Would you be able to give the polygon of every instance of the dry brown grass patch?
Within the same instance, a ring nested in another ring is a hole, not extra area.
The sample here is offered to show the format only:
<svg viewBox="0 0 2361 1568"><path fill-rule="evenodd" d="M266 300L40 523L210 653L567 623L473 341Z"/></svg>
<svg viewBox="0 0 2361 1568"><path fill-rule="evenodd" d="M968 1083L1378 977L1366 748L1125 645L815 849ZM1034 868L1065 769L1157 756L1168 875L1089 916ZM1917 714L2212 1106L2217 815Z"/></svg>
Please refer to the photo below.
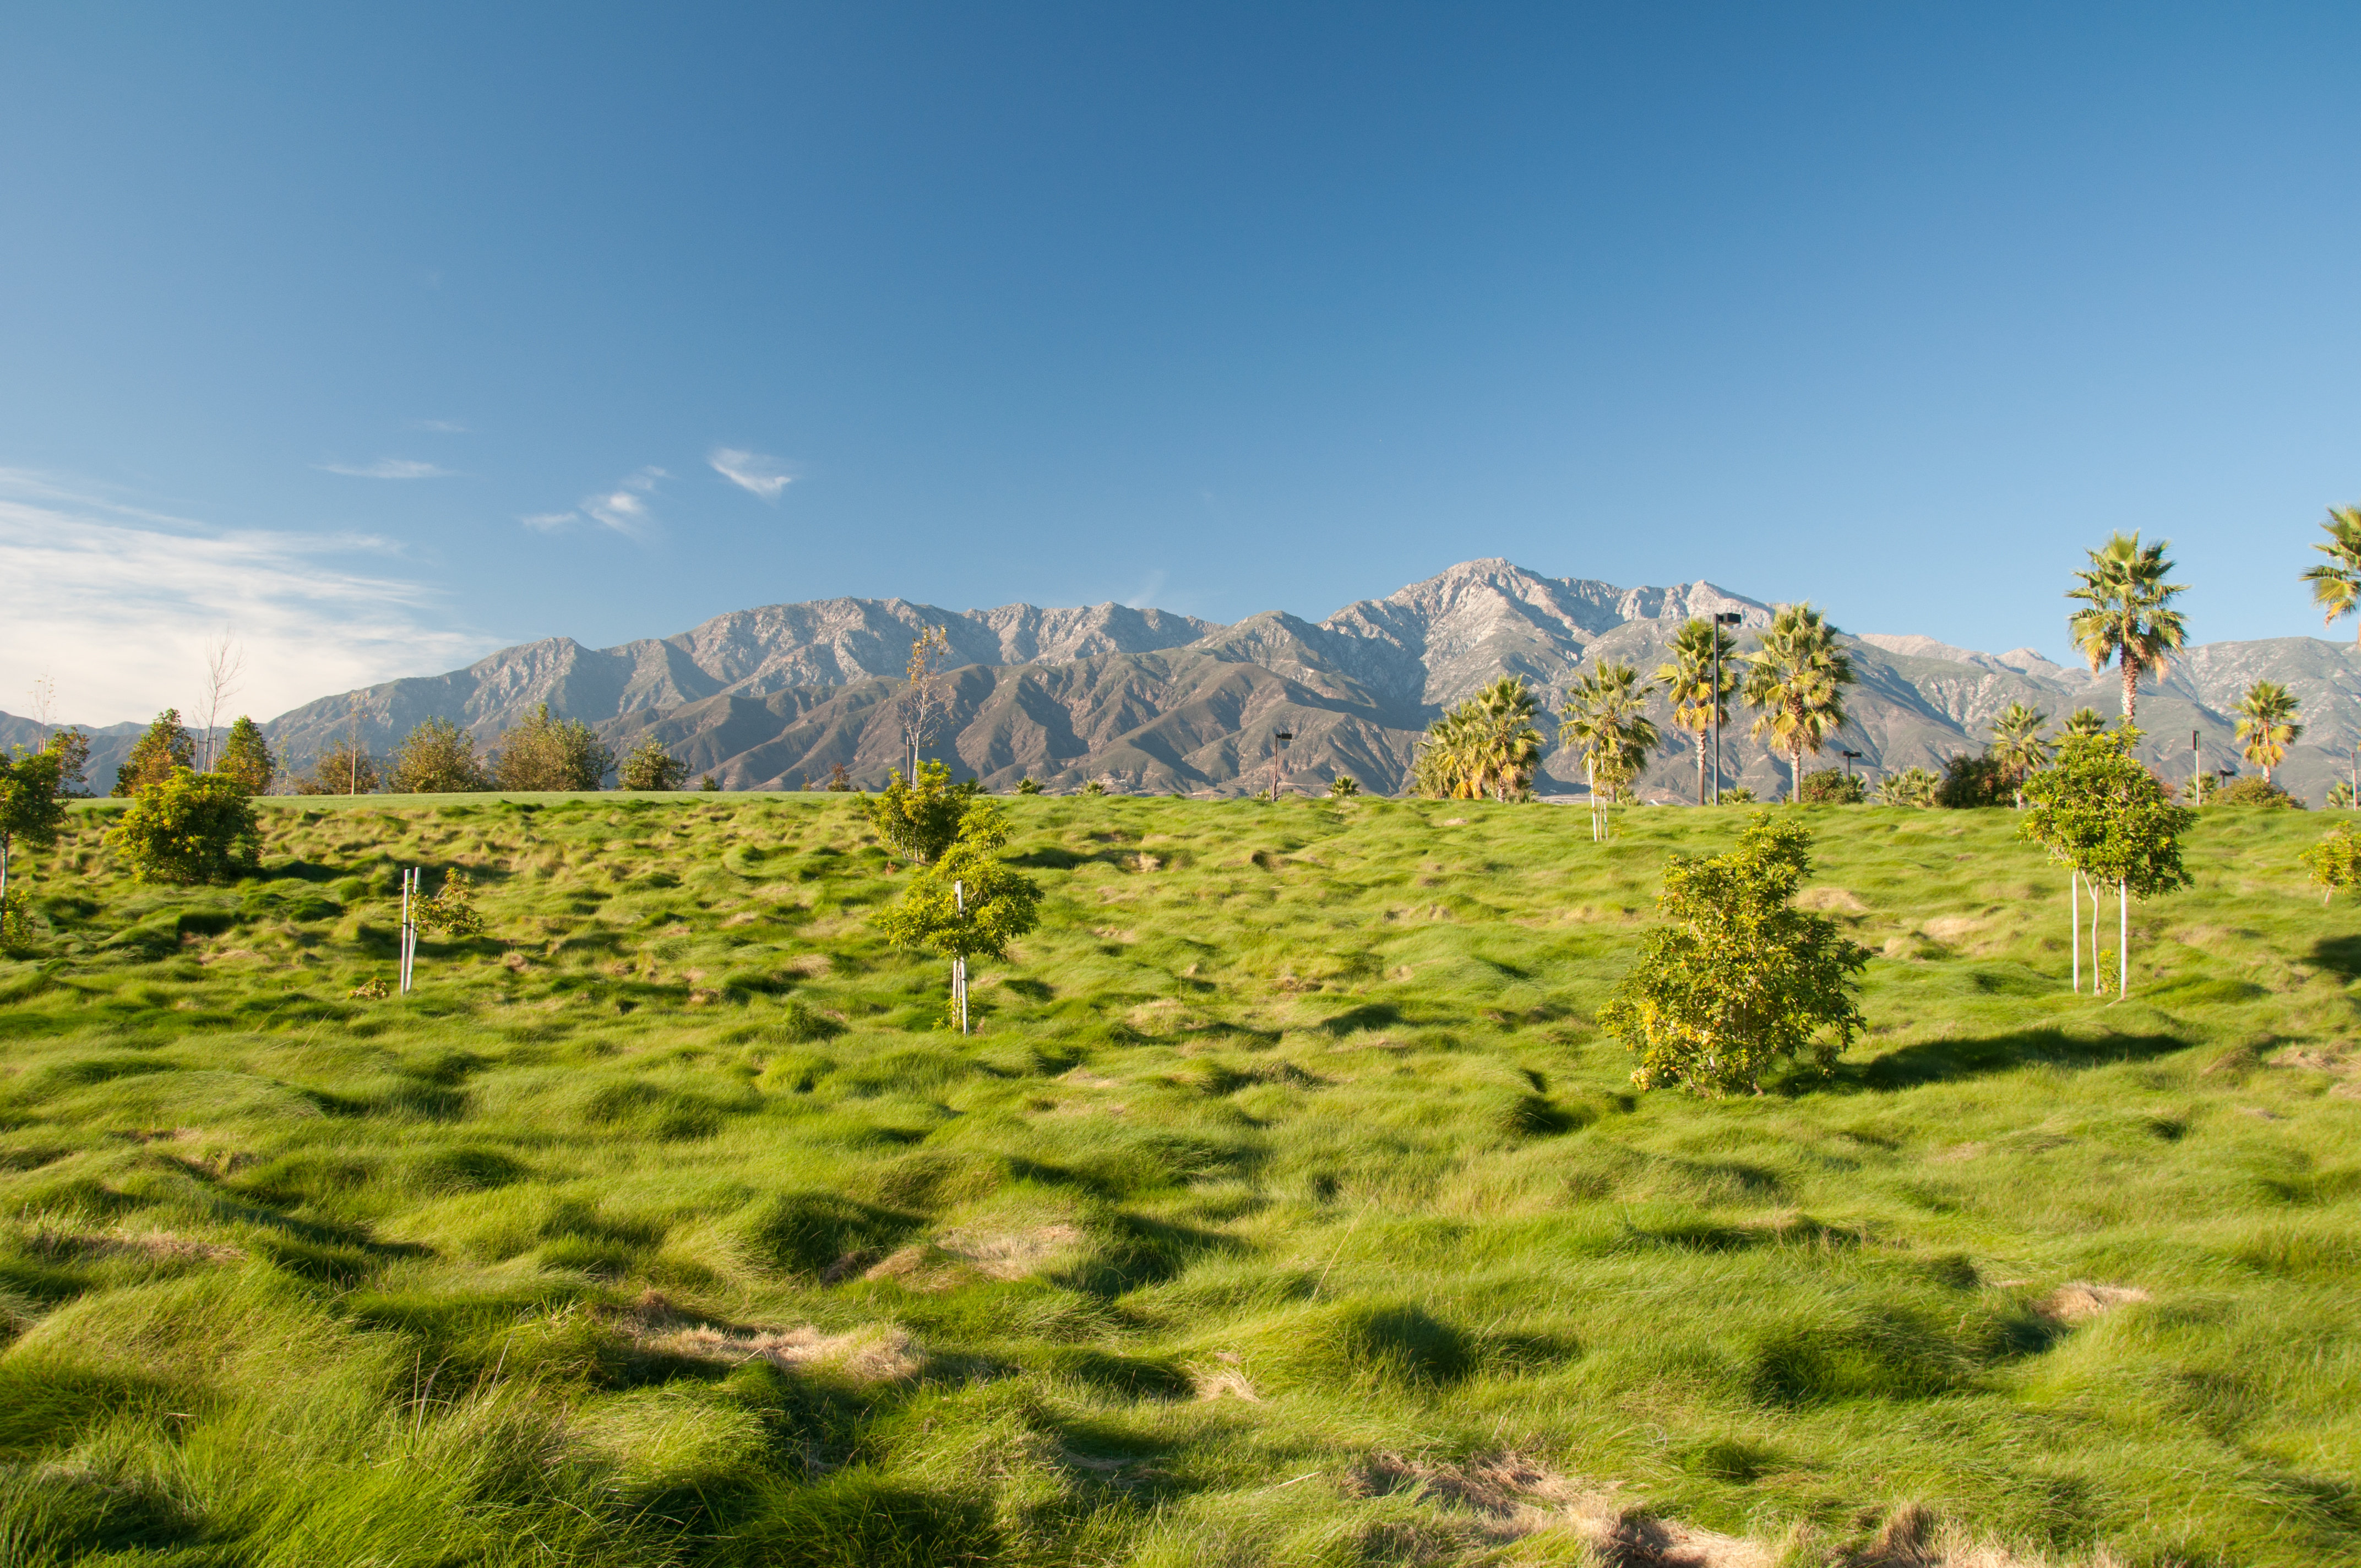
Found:
<svg viewBox="0 0 2361 1568"><path fill-rule="evenodd" d="M2059 1287L2036 1307L2038 1312L2057 1322L2072 1325L2089 1321L2119 1308L2153 1299L2148 1292L2139 1288L2072 1281Z"/></svg>
<svg viewBox="0 0 2361 1568"><path fill-rule="evenodd" d="M905 1382L919 1370L924 1359L907 1332L894 1324L872 1324L831 1335L807 1325L785 1329L714 1324L678 1314L662 1296L650 1291L617 1320L617 1325L638 1347L656 1353L732 1365L761 1358L786 1371L821 1370L863 1382Z"/></svg>

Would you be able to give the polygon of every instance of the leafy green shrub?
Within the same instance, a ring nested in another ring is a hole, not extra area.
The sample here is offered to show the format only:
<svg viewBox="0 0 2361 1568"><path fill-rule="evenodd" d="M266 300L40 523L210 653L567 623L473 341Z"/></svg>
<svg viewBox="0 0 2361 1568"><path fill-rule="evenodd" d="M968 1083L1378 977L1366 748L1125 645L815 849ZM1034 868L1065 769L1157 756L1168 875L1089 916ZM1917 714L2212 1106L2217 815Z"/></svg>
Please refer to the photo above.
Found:
<svg viewBox="0 0 2361 1568"><path fill-rule="evenodd" d="M1016 793L1024 795L1033 795L1041 794L1044 788L1039 782L1027 775L1020 779L1016 787Z"/></svg>
<svg viewBox="0 0 2361 1568"><path fill-rule="evenodd" d="M259 860L261 835L247 792L236 780L221 774L200 774L178 766L167 779L142 786L119 824L107 834L107 842L128 859L137 880L188 883L225 881L255 869Z"/></svg>
<svg viewBox="0 0 2361 1568"><path fill-rule="evenodd" d="M1870 955L1823 917L1794 909L1789 902L1808 869L1811 835L1802 825L1760 813L1748 825L1736 850L1718 857L1669 857L1658 908L1679 925L1652 932L1611 1001L1598 1012L1598 1025L1641 1056L1631 1080L1644 1089L1679 1081L1699 1094L1717 1095L1745 1088L1760 1091L1760 1077L1771 1067L1808 1048L1824 1073L1863 1021L1852 994ZM1834 1042L1818 1037L1823 1029L1833 1030Z"/></svg>
<svg viewBox="0 0 2361 1568"><path fill-rule="evenodd" d="M2336 890L2361 884L2361 836L2356 836L2349 827L2341 825L2301 854L2300 861L2311 873L2313 883L2324 887L2323 905L2327 904Z"/></svg>
<svg viewBox="0 0 2361 1568"><path fill-rule="evenodd" d="M2304 804L2273 783L2257 775L2248 775L2238 778L2207 795L2206 804L2215 806L2293 809L2307 809Z"/></svg>
<svg viewBox="0 0 2361 1568"><path fill-rule="evenodd" d="M1336 799L1346 799L1361 794L1361 786L1351 775L1339 773L1333 780L1328 791L1329 797Z"/></svg>
<svg viewBox="0 0 2361 1568"><path fill-rule="evenodd" d="M605 776L617 766L612 751L599 740L588 724L579 719L557 720L552 716L547 702L543 702L518 727L501 735L501 749L492 757L492 771L501 788L517 791L595 791L601 788Z"/></svg>
<svg viewBox="0 0 2361 1568"><path fill-rule="evenodd" d="M482 915L475 908L473 883L465 872L456 870L448 873L435 894L420 899L413 908L413 918L423 929L441 932L456 941L482 937L486 928Z"/></svg>
<svg viewBox="0 0 2361 1568"><path fill-rule="evenodd" d="M651 737L631 751L622 762L620 772L620 786L626 791L667 792L677 790L687 775L687 763L672 756L662 740Z"/></svg>
<svg viewBox="0 0 2361 1568"><path fill-rule="evenodd" d="M1726 787L1719 791L1718 798L1719 805L1752 805L1757 803L1757 797L1749 787L1741 785Z"/></svg>
<svg viewBox="0 0 2361 1568"><path fill-rule="evenodd" d="M1086 783L1080 793L1087 796L1103 796L1107 793L1104 781L1093 779Z"/></svg>
<svg viewBox="0 0 2361 1568"><path fill-rule="evenodd" d="M471 793L489 790L493 786L483 763L477 756L474 737L447 719L434 717L415 727L393 751L388 783L396 794ZM349 756L332 768L325 759L314 771L314 777L326 786L324 793L341 793L336 786L351 760Z"/></svg>
<svg viewBox="0 0 2361 1568"><path fill-rule="evenodd" d="M1797 793L1801 804L1862 804L1867 798L1866 781L1837 769L1826 769L1805 774Z"/></svg>
<svg viewBox="0 0 2361 1568"><path fill-rule="evenodd" d="M1998 758L1988 753L1960 753L1946 759L1941 778L1936 788L1934 804L1940 807L1957 809L2011 805L2015 798L2016 782L2012 770Z"/></svg>
<svg viewBox="0 0 2361 1568"><path fill-rule="evenodd" d="M904 859L916 865L928 865L945 852L959 835L961 820L981 787L972 779L953 784L949 765L936 760L920 763L915 784L906 782L898 770L890 773L888 785L876 798L863 797L862 806L880 837Z"/></svg>

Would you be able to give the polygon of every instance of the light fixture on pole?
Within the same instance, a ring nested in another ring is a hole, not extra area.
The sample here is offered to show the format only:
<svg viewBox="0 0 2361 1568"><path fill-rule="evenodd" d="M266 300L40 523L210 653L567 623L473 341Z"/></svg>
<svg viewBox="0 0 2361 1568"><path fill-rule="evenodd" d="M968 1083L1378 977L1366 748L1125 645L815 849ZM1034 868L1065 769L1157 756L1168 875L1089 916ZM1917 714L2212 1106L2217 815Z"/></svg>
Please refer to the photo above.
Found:
<svg viewBox="0 0 2361 1568"><path fill-rule="evenodd" d="M2192 779L2192 805L2202 806L2202 760L2199 731L2192 728L2191 736Z"/></svg>
<svg viewBox="0 0 2361 1568"><path fill-rule="evenodd" d="M1846 775L1849 784L1852 778L1852 763L1863 758L1863 753L1858 751L1847 750L1840 750L1840 754L1846 763Z"/></svg>
<svg viewBox="0 0 2361 1568"><path fill-rule="evenodd" d="M1713 654L1712 705L1714 762L1713 804L1719 806L1722 774L1721 732L1724 695L1721 680L1722 628L1742 624L1742 614L1739 612L1716 612L1712 618L1714 631L1711 639Z"/></svg>
<svg viewBox="0 0 2361 1568"><path fill-rule="evenodd" d="M1273 752L1270 794L1271 803L1276 804L1279 797L1279 770L1281 758L1285 751L1295 737L1295 732L1283 724L1273 731L1277 745Z"/></svg>

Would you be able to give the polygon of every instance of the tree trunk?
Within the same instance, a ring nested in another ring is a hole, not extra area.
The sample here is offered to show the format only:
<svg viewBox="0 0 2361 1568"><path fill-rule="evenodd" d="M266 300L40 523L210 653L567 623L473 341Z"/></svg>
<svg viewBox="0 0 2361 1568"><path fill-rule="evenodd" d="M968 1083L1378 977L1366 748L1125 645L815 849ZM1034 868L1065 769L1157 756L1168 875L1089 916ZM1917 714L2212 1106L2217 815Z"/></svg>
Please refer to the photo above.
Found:
<svg viewBox="0 0 2361 1568"><path fill-rule="evenodd" d="M2138 662L2125 650L2121 658L2124 683L2123 722L2126 729L2136 725L2136 688L2140 669Z"/></svg>
<svg viewBox="0 0 2361 1568"><path fill-rule="evenodd" d="M2081 964L2081 934L2079 916L2080 903L2080 873L2070 868L2070 946L2071 952L2072 989L2079 997L2080 992Z"/></svg>
<svg viewBox="0 0 2361 1568"><path fill-rule="evenodd" d="M1697 782L1697 804L1702 807L1707 802L1707 761L1708 740L1706 730L1697 731L1696 742Z"/></svg>
<svg viewBox="0 0 2361 1568"><path fill-rule="evenodd" d="M2127 960L2128 951L2127 886L2124 881L2119 880L2118 888L2119 916L2119 949L2118 961L2119 1000L2127 999Z"/></svg>

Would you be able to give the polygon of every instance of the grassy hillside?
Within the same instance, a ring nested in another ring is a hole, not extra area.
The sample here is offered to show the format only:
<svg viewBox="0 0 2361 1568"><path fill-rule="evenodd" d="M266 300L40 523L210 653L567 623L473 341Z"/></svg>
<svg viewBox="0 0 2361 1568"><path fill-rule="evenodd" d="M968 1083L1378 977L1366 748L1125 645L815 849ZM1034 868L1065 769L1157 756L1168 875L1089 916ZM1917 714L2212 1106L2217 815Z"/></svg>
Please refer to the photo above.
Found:
<svg viewBox="0 0 2361 1568"><path fill-rule="evenodd" d="M2361 1561L2360 1100L2349 1061L2361 916L2306 892L2292 856L2327 824L2312 813L2210 813L2191 853L2198 887L2135 914L2134 1000L2109 1006L2065 992L2065 892L2005 814L1817 807L1813 904L1876 951L1863 1001L1874 1029L1830 1080L1719 1104L1630 1090L1624 1054L1588 1023L1643 929L1664 854L1727 846L1741 812L1638 811L1603 849L1576 814L1542 806L1014 799L1015 855L1046 888L1044 929L974 983L978 1035L946 1032L944 966L889 953L865 924L899 880L840 795L269 803L267 872L239 887L170 891L128 882L101 847L102 805L37 863L48 954L0 970L0 1560L160 1564L1365 1563L1646 1561L1823 1562L1850 1548L1894 1563L1925 1518L2031 1558L2293 1564ZM396 868L475 875L493 936L423 948L413 997L353 1000L362 981L391 976Z"/></svg>

